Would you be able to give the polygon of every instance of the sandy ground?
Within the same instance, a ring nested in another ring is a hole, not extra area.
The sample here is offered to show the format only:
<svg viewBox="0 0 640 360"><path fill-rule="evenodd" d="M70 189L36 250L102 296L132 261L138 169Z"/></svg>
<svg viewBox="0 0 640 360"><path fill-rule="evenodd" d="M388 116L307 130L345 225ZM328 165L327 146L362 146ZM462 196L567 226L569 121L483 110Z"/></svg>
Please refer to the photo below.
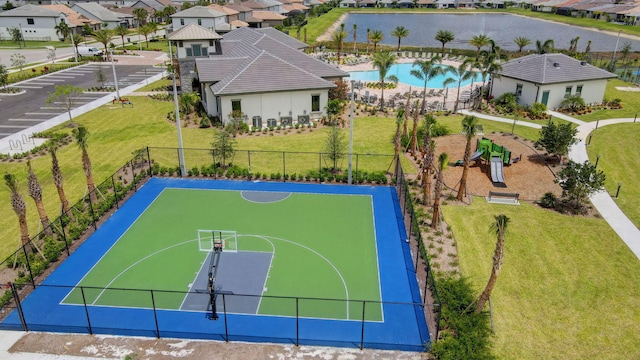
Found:
<svg viewBox="0 0 640 360"><path fill-rule="evenodd" d="M538 200L545 193L550 191L558 195L562 192L559 185L554 183L554 176L552 172L557 170L548 167L543 161L541 156L535 151L531 142L521 139L516 139L509 134L487 134L483 136L489 138L499 145L507 147L512 153L512 159L521 157L520 162L504 167L505 187L495 187L491 180L490 170L487 170L488 166L475 163L470 167L468 177L468 190L470 194L487 197L490 191L520 193L520 200ZM449 155L449 161L452 165L458 160L463 159L466 141L464 135L459 134L436 138L436 155L445 152ZM456 189L463 170L463 166L450 166L445 170L444 177L445 184L449 187ZM472 150L475 150L475 142L472 142Z"/></svg>

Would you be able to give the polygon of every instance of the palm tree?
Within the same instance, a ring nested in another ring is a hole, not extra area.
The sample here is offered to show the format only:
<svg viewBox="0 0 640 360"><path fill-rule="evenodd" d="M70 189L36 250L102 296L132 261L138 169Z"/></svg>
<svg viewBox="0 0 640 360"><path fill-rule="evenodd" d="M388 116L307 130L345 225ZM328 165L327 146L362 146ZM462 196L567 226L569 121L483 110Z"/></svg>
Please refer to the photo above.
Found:
<svg viewBox="0 0 640 360"><path fill-rule="evenodd" d="M33 199L36 205L37 211L46 236L53 236L53 232L50 226L50 222L43 204L42 199L42 188L35 173L33 172L30 161L27 161L27 166L28 174L27 179L29 196Z"/></svg>
<svg viewBox="0 0 640 360"><path fill-rule="evenodd" d="M337 48L337 58L338 64L340 64L340 60L342 47L345 37L346 38L347 34L345 31L341 30L336 30L332 35L332 40Z"/></svg>
<svg viewBox="0 0 640 360"><path fill-rule="evenodd" d="M461 202L466 194L466 190L468 171L470 165L471 145L472 140L475 138L477 130L478 123L478 119L474 116L465 116L462 121L462 130L465 135L466 140L466 144L465 149L463 160L463 170L457 195L457 200Z"/></svg>
<svg viewBox="0 0 640 360"><path fill-rule="evenodd" d="M80 34L75 33L71 35L71 36L73 43L73 44L75 48L76 54L78 54L78 48L79 44L85 40L83 36Z"/></svg>
<svg viewBox="0 0 640 360"><path fill-rule="evenodd" d="M382 41L383 41L384 37L384 34L379 30L373 30L370 35L370 39L374 46L373 52L375 53L377 48L377 44Z"/></svg>
<svg viewBox="0 0 640 360"><path fill-rule="evenodd" d="M488 52L482 51L480 58L474 65L476 69L480 70L480 74L482 79L482 87L481 87L483 94L478 98L481 100L476 103L476 106L479 106L482 102L485 92L484 88L486 83L487 78L490 74L493 79L499 78L498 72L502 70L502 66L498 61L501 56L499 53L493 52ZM487 95L491 92L487 91L485 95Z"/></svg>
<svg viewBox="0 0 640 360"><path fill-rule="evenodd" d="M148 15L148 11L146 9L142 8L134 8L133 12L134 18L137 22L138 28L142 27L142 22L146 20Z"/></svg>
<svg viewBox="0 0 640 360"><path fill-rule="evenodd" d="M496 282L503 262L504 250L504 238L507 231L510 220L506 215L502 214L494 216L495 222L491 224L490 231L496 234L497 238L496 246L493 258L493 264L490 278L484 290L479 297L476 306L475 313L480 313L484 308L485 304L489 299Z"/></svg>
<svg viewBox="0 0 640 360"><path fill-rule="evenodd" d="M519 48L518 52L521 53L522 53L523 49L528 45L531 44L531 40L529 38L522 36L518 37L517 37L513 40Z"/></svg>
<svg viewBox="0 0 640 360"><path fill-rule="evenodd" d="M422 101L425 102L426 101L426 97L428 81L438 75L443 73L443 68L437 64L441 63L441 59L438 55L429 60L415 60L412 67L417 67L417 69L412 69L410 73L413 76L419 79L424 81L423 92L423 96Z"/></svg>
<svg viewBox="0 0 640 360"><path fill-rule="evenodd" d="M111 40L112 32L111 30L105 29L96 30L93 34L94 39L100 43L103 44L105 51L105 55L108 54L108 50L107 46Z"/></svg>
<svg viewBox="0 0 640 360"><path fill-rule="evenodd" d="M548 39L543 43L539 40L536 41L536 53L539 54L544 54L549 53L554 51L554 40L552 39Z"/></svg>
<svg viewBox="0 0 640 360"><path fill-rule="evenodd" d="M69 36L71 32L71 28L69 26L66 22L59 22L54 28L56 32L56 34L58 34L62 37L62 41L65 41L68 36Z"/></svg>
<svg viewBox="0 0 640 360"><path fill-rule="evenodd" d="M477 49L476 56L475 60L477 61L479 57L481 48L489 44L491 40L487 35L483 34L479 35L474 35L469 42L469 44L476 47Z"/></svg>
<svg viewBox="0 0 640 360"><path fill-rule="evenodd" d="M590 40L589 39L587 45L585 49L585 53L589 54L591 51L591 45L592 41Z"/></svg>
<svg viewBox="0 0 640 360"><path fill-rule="evenodd" d="M441 56L444 57L445 48L445 44L454 40L455 40L455 36L454 35L451 31L445 30L438 30L434 38L438 41L442 43L442 47Z"/></svg>
<svg viewBox="0 0 640 360"><path fill-rule="evenodd" d="M396 61L395 55L388 51L381 51L383 52L376 53L373 58L373 67L378 69L381 85L381 93L380 108L382 112L384 109L384 96L385 80L396 82L398 81L397 77L393 75L387 77L387 74L391 67Z"/></svg>
<svg viewBox="0 0 640 360"><path fill-rule="evenodd" d="M91 162L88 153L88 138L90 134L88 130L82 125L72 130L72 133L76 141L78 146L82 152L82 165L85 175L87 182L87 189L89 193L89 198L92 203L97 203L97 199L96 190L92 174L91 166Z"/></svg>
<svg viewBox="0 0 640 360"><path fill-rule="evenodd" d="M354 23L353 26L353 53L355 54L357 50L357 24Z"/></svg>
<svg viewBox="0 0 640 360"><path fill-rule="evenodd" d="M432 217L431 228L436 229L440 222L440 199L442 194L443 182L443 173L446 168L448 164L448 157L447 153L441 153L438 158L438 174L436 182L433 207L433 212Z"/></svg>
<svg viewBox="0 0 640 360"><path fill-rule="evenodd" d="M396 111L396 131L394 139L394 152L396 159L399 155L401 146L401 127L404 120L404 116L405 112L404 108L398 108Z"/></svg>
<svg viewBox="0 0 640 360"><path fill-rule="evenodd" d="M433 161L435 153L435 143L432 139L432 130L435 123L435 119L430 113L424 116L424 124L425 132L423 142L423 146L422 177L422 203L426 205L429 201L431 193L431 171L433 167Z"/></svg>
<svg viewBox="0 0 640 360"><path fill-rule="evenodd" d="M397 51L400 51L401 39L409 36L409 30L407 29L403 26L398 26L391 32L390 36L397 37L398 39Z"/></svg>
<svg viewBox="0 0 640 360"><path fill-rule="evenodd" d="M579 36L576 37L570 40L570 46L568 50L570 54L574 55L577 51L578 42L580 38Z"/></svg>
<svg viewBox="0 0 640 360"><path fill-rule="evenodd" d="M450 66L446 70L453 75L447 78L443 83L444 86L447 86L452 83L457 83L457 89L456 100L453 112L457 112L458 105L460 94L461 82L469 80L475 77L475 74L472 70L472 62L469 60L466 60L458 66L460 67Z"/></svg>
<svg viewBox="0 0 640 360"><path fill-rule="evenodd" d="M52 171L53 181L58 193L62 209L62 213L67 215L71 220L75 222L75 218L72 212L69 207L69 202L64 191L63 184L63 178L62 174L57 157L57 143L53 141L50 141L47 148L51 156L52 164Z"/></svg>
<svg viewBox="0 0 640 360"><path fill-rule="evenodd" d="M367 32L366 30L367 36L367 44L366 48L367 56L369 53L369 46L371 39L371 32L370 28L367 28Z"/></svg>
<svg viewBox="0 0 640 360"><path fill-rule="evenodd" d="M148 35L156 32L158 28L157 24L153 23L154 22L149 22L138 28L138 32L145 37L146 47L147 48L149 47L148 36Z"/></svg>
<svg viewBox="0 0 640 360"><path fill-rule="evenodd" d="M121 36L122 44L122 48L125 49L125 45L124 36L128 34L128 29L124 26L121 25L121 26L116 27L114 30L114 34L117 35Z"/></svg>
<svg viewBox="0 0 640 360"><path fill-rule="evenodd" d="M19 221L21 237L20 238L22 246L26 244L30 241L26 216L26 204L19 192L18 182L14 174L6 173L4 176L5 184L9 189L11 193L11 201L12 207L17 216Z"/></svg>

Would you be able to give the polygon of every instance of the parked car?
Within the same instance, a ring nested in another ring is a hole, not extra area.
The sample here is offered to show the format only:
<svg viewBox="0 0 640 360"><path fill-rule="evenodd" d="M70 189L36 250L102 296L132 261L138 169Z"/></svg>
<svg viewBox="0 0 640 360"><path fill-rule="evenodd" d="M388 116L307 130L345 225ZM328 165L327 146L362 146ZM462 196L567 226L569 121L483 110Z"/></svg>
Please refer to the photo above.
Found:
<svg viewBox="0 0 640 360"><path fill-rule="evenodd" d="M104 52L95 47L78 47L78 55L81 56L103 56Z"/></svg>

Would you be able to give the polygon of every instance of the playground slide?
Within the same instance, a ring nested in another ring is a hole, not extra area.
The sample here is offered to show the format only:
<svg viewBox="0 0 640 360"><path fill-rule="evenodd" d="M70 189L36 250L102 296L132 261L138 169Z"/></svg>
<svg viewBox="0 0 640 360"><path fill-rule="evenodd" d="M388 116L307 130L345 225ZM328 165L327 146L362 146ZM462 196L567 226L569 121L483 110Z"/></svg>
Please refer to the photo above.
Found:
<svg viewBox="0 0 640 360"><path fill-rule="evenodd" d="M503 162L501 158L499 157L492 157L491 160L491 177L493 182L496 183L504 183L503 166Z"/></svg>
<svg viewBox="0 0 640 360"><path fill-rule="evenodd" d="M475 160L483 154L485 152L481 149L477 151L471 155L470 159L471 161Z"/></svg>

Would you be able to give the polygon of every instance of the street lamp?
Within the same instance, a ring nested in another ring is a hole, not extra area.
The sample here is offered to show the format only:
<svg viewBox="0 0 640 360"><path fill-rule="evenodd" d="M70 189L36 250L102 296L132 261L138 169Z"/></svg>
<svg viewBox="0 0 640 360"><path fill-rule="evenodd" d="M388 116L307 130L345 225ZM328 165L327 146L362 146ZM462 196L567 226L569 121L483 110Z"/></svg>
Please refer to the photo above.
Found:
<svg viewBox="0 0 640 360"><path fill-rule="evenodd" d="M180 118L178 101L176 79L176 72L175 67L172 66L173 70L172 78L173 92L174 105L175 111L176 123L178 142L178 148L179 164L182 177L186 177L187 173L185 165L183 144L181 132ZM169 45L169 56L172 65L173 63L173 58L171 41L168 39Z"/></svg>
<svg viewBox="0 0 640 360"><path fill-rule="evenodd" d="M110 49L110 55L112 68L114 79L115 88L116 94L116 98L119 102L120 101L120 97L118 83L116 71L113 56L113 49Z"/></svg>

